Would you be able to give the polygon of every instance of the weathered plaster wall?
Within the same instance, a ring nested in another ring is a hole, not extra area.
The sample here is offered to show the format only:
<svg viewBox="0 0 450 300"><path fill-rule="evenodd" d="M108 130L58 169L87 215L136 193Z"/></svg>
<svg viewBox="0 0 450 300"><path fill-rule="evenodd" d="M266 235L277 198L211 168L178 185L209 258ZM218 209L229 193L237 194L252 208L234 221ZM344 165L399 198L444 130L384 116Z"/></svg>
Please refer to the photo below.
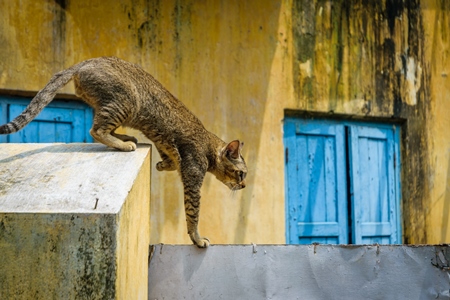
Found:
<svg viewBox="0 0 450 300"><path fill-rule="evenodd" d="M165 1L121 0L105 4L86 1L50 0L43 3L0 1L0 88L36 91L44 85L52 73L85 59L105 55L114 55L142 65L188 106L204 123L206 127L227 141L238 138L245 142L244 155L250 169L247 188L233 194L211 176L207 176L204 184L200 227L201 233L209 237L213 243L284 243L284 175L282 129L285 108L340 113L365 117L395 118L404 120L402 153L403 223L406 243L443 242L450 240L448 212L450 197L447 185L450 174L448 116L450 112L449 95L449 5L445 0L379 1L291 1ZM160 173L152 169L151 242L190 243L186 234L181 185L177 173ZM152 160L156 163L160 159L155 152ZM71 85L63 92L73 92Z"/></svg>
<svg viewBox="0 0 450 300"><path fill-rule="evenodd" d="M35 214L1 213L0 218L1 231L0 238L0 248L2 252L2 260L0 264L0 295L2 299L48 299L49 295L59 298L67 298L72 297L100 299L104 296L113 298L116 293L116 284L117 269L114 263L114 250L117 242L113 239L116 224L113 215L107 215L103 218L96 215L81 214L77 215L42 213Z"/></svg>
<svg viewBox="0 0 450 300"><path fill-rule="evenodd" d="M450 66L448 56L449 4L445 1L376 1L370 2L356 0L352 1L296 1L293 6L293 24L294 50L293 71L295 94L294 103L289 103L290 107L311 111L330 112L361 116L367 119L374 117L403 119L402 134L402 191L404 242L409 243L435 243L448 241L448 198L447 185L449 137L445 129L450 125L446 116L450 111L448 97L449 81L446 75Z"/></svg>
<svg viewBox="0 0 450 300"><path fill-rule="evenodd" d="M148 217L150 210L150 148L142 145L133 153L109 151L99 144L3 144L0 153L0 299L147 299L148 257L148 247L150 238L150 223Z"/></svg>

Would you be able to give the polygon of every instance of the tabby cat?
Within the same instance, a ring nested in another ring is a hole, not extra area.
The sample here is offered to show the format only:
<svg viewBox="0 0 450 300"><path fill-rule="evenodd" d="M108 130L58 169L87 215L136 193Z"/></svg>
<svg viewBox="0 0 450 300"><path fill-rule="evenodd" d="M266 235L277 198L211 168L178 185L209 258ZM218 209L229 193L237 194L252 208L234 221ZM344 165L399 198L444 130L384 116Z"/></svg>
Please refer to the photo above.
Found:
<svg viewBox="0 0 450 300"><path fill-rule="evenodd" d="M202 248L209 246L209 240L198 233L198 226L200 202L200 189L207 170L232 190L244 189L247 168L241 153L243 145L238 139L227 144L215 135L205 129L200 120L189 111L187 107L170 93L156 80L139 66L114 57L102 57L84 61L54 75L43 89L39 91L25 110L12 121L0 127L0 135L16 132L33 120L54 97L57 91L73 78L77 95L95 109L93 125L89 133L99 142L122 151L132 151L136 149L137 139L130 136L114 133L119 126L126 126L139 130L154 143L162 160L156 164L157 171L169 171L178 170L184 187L184 200L188 234L195 245Z"/></svg>

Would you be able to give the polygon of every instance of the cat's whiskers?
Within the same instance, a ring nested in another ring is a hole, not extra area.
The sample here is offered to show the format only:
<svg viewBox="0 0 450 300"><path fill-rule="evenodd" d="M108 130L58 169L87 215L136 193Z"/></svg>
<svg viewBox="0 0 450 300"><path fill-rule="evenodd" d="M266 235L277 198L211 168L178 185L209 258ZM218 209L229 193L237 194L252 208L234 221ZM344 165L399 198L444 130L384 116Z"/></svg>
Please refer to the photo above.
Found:
<svg viewBox="0 0 450 300"><path fill-rule="evenodd" d="M240 189L240 188L239 184L233 183L234 182L229 182L226 184L229 188L229 192L230 198L234 199L236 194L236 191Z"/></svg>
<svg viewBox="0 0 450 300"><path fill-rule="evenodd" d="M235 189L230 189L229 194L229 195L231 199L235 199L236 191Z"/></svg>

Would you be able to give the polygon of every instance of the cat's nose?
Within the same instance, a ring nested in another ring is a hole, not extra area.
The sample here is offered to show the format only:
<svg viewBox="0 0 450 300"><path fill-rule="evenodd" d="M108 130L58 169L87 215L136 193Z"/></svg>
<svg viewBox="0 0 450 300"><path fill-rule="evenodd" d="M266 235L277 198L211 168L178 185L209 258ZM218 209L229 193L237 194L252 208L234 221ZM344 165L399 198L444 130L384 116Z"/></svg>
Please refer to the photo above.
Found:
<svg viewBox="0 0 450 300"><path fill-rule="evenodd" d="M245 182L243 180L240 184L241 188L245 188L246 186Z"/></svg>

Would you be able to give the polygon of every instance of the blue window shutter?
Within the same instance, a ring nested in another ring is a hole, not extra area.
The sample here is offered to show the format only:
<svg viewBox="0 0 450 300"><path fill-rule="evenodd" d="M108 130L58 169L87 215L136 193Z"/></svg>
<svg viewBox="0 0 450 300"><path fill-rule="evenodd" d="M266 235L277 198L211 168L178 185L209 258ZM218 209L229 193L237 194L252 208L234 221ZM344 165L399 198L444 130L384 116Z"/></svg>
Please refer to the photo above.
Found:
<svg viewBox="0 0 450 300"><path fill-rule="evenodd" d="M358 244L369 244L373 243L388 244L401 243L401 234L399 220L399 199L397 171L398 132L393 128L384 127L350 126L349 131L349 145L350 173L352 193L352 213L353 243Z"/></svg>
<svg viewBox="0 0 450 300"><path fill-rule="evenodd" d="M343 125L305 120L287 118L285 121L284 132L286 151L286 179L287 201L286 210L287 242L293 244L309 244L313 242L339 244L348 242L347 194L346 189L345 129Z"/></svg>
<svg viewBox="0 0 450 300"><path fill-rule="evenodd" d="M29 124L24 128L18 132L7 136L1 136L0 142L22 143L59 142L65 143L76 142L93 142L92 138L89 134L89 129L92 125L92 108L83 103L72 101L53 101ZM24 110L30 101L11 97L0 97L0 119L3 124L12 120Z"/></svg>

